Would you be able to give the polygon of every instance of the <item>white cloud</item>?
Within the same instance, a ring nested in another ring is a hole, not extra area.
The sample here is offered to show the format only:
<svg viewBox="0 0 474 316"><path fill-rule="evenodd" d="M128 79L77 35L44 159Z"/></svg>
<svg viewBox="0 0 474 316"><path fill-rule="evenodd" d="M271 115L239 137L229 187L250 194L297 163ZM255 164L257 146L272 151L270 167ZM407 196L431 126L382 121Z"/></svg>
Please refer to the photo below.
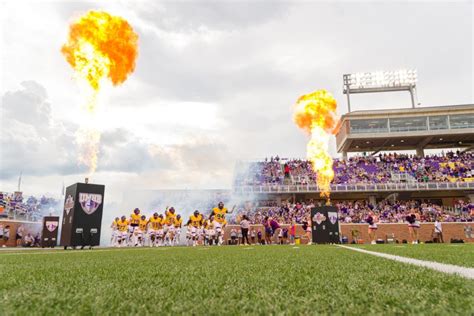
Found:
<svg viewBox="0 0 474 316"><path fill-rule="evenodd" d="M140 50L135 73L121 86L104 90L99 116L103 133L97 180L107 184L115 197L129 186L144 188L229 187L235 159L256 158L278 154L282 156L304 156L307 137L296 128L291 119L291 106L300 95L321 88L331 91L339 102L339 113L345 113L345 97L342 92L342 73L416 67L419 74L418 95L422 105L469 103L473 101L472 91L472 14L470 2L294 2L240 1L234 2L202 1L198 2L112 1L108 2L8 1L2 19L3 29L0 50L3 54L1 94L13 93L21 82L33 80L45 87L48 97L42 104L30 99L33 105L25 120L15 119L8 122L2 117L2 135L9 135L1 151L2 187L14 188L20 162L25 164L25 190L41 193L46 188L55 188L64 179L73 183L83 177L74 162L75 149L71 142L80 120L81 97L79 88L72 78L72 71L59 51L66 38L70 19L90 9L103 9L126 17L139 34ZM404 93L353 97L353 109L409 106L409 96ZM1 112L6 113L26 105L18 98ZM39 129L32 122L50 121ZM8 177L3 170L8 166Z"/></svg>

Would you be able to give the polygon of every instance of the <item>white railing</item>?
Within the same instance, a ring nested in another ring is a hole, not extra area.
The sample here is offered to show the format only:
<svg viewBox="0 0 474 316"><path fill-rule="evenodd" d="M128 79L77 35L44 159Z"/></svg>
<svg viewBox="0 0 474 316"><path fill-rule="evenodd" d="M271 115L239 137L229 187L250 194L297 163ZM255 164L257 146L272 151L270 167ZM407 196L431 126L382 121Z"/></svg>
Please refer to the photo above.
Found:
<svg viewBox="0 0 474 316"><path fill-rule="evenodd" d="M394 183L372 184L341 184L331 185L331 192L357 192L396 191L431 191L454 190L474 190L474 182L423 182L419 183ZM313 183L308 185L262 185L236 186L232 189L236 193L305 193L320 192L319 187Z"/></svg>

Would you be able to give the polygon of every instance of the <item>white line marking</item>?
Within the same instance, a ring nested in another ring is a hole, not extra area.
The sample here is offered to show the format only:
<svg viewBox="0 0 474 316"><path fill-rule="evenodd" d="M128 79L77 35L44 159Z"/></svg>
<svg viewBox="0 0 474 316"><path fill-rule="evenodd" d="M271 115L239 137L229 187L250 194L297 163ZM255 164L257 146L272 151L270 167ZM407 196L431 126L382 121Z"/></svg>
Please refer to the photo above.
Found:
<svg viewBox="0 0 474 316"><path fill-rule="evenodd" d="M447 264L410 258L394 255L365 250L358 248L348 247L350 246L337 245L340 247L347 249L364 253L392 260L410 264L424 267L450 274L456 274L470 279L474 279L474 268L470 268Z"/></svg>

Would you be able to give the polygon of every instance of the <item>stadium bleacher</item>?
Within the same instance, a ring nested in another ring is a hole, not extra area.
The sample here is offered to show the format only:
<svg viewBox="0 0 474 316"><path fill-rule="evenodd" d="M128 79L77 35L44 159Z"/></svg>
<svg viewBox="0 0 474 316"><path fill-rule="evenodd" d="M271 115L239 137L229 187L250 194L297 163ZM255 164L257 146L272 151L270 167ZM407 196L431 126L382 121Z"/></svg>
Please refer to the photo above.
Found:
<svg viewBox="0 0 474 316"><path fill-rule="evenodd" d="M457 200L454 207L445 206L429 201L422 201L412 200L402 201L398 200L394 201L384 200L372 205L368 200L357 200L355 201L334 201L334 205L339 209L339 219L341 223L366 223L367 215L371 212L378 217L380 223L405 223L406 216L414 212L420 214L420 222L433 222L437 219L442 222L470 222L474 221L474 204L464 200ZM311 207L321 206L322 202L310 200L309 201L293 203L288 202L284 202L277 206L247 208L241 207L230 220L230 224L237 224L243 215L247 215L252 224L261 224L266 216L270 216L282 224L290 224L294 219L297 224L309 219Z"/></svg>
<svg viewBox="0 0 474 316"><path fill-rule="evenodd" d="M0 218L5 218L15 220L40 221L45 214L52 211L56 211L61 202L56 199L44 196L39 197L29 196L26 200L21 192L0 192Z"/></svg>
<svg viewBox="0 0 474 316"><path fill-rule="evenodd" d="M457 152L426 156L421 158L414 155L406 155L394 153L371 156L360 156L352 157L346 160L340 159L334 159L333 167L335 174L332 184L354 184L410 182L474 182L474 175L472 171L473 163L473 154L469 152ZM237 170L234 186L253 185L269 185L280 184L297 185L316 184L317 174L313 171L309 161L302 159L283 159L278 157L246 164L246 169Z"/></svg>

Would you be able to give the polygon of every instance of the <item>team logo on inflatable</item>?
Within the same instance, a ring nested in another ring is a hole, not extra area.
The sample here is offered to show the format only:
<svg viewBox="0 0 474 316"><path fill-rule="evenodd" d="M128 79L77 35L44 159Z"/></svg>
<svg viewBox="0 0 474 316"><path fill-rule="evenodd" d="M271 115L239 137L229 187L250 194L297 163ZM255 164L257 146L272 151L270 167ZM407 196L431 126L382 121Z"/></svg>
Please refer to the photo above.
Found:
<svg viewBox="0 0 474 316"><path fill-rule="evenodd" d="M53 232L58 226L58 221L47 221L46 220L45 225L48 230L48 231Z"/></svg>
<svg viewBox="0 0 474 316"><path fill-rule="evenodd" d="M84 212L89 215L93 214L98 208L101 205L102 201L102 195L98 194L84 193L79 193L79 202Z"/></svg>
<svg viewBox="0 0 474 316"><path fill-rule="evenodd" d="M337 212L328 212L328 216L330 221L333 225L336 224L338 218L337 216Z"/></svg>
<svg viewBox="0 0 474 316"><path fill-rule="evenodd" d="M67 197L64 206L64 210L66 211L66 215L69 215L70 211L73 209L74 205L74 200L72 196L71 195L67 195L69 196Z"/></svg>
<svg viewBox="0 0 474 316"><path fill-rule="evenodd" d="M313 217L312 219L314 223L315 222L319 225L324 221L326 220L326 217L322 214L319 212L317 212Z"/></svg>

